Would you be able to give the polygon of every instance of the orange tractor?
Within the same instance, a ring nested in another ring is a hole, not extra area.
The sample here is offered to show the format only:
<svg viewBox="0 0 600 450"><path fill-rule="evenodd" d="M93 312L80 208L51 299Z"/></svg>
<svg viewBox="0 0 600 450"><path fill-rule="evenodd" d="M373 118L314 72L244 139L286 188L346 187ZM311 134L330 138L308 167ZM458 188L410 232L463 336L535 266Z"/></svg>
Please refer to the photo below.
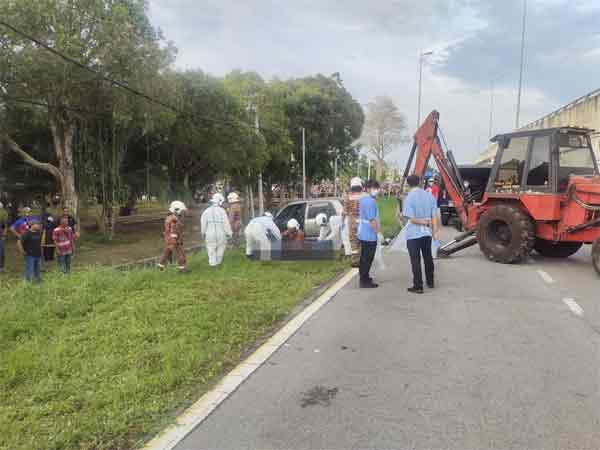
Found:
<svg viewBox="0 0 600 450"><path fill-rule="evenodd" d="M517 263L525 260L534 249L543 256L565 258L574 254L585 244L592 244L592 258L595 269L600 275L600 174L589 136L590 129L570 127L530 130L498 135L492 139L498 148L485 192L467 193L451 151L444 152L438 135L439 125L439 112L433 111L417 132L405 173L405 179L414 163L414 174L423 177L433 156L449 196L466 231L440 249L440 255L445 256L478 243L486 258L501 263Z"/></svg>

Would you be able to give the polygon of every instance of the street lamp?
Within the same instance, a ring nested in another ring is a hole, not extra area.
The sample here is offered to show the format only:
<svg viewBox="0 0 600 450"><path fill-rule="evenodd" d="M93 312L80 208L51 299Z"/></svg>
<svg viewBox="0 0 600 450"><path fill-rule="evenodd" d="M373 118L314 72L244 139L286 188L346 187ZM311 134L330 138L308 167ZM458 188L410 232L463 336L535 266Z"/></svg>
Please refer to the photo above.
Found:
<svg viewBox="0 0 600 450"><path fill-rule="evenodd" d="M419 74L418 97L418 104L417 125L417 129L419 128L420 124L421 109L422 87L422 76L423 62L425 57L433 54L433 51L426 52L420 53L419 60Z"/></svg>

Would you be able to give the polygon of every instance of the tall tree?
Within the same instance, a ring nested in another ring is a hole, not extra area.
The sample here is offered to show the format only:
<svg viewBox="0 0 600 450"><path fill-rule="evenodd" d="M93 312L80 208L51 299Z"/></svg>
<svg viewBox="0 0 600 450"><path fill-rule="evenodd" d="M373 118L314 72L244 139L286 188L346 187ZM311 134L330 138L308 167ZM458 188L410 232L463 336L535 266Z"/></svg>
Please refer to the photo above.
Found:
<svg viewBox="0 0 600 450"><path fill-rule="evenodd" d="M376 175L377 179L381 178L384 171L386 159L389 155L396 147L407 139L405 132L407 128L405 115L401 114L394 102L389 96L378 96L368 104L365 124L361 140L361 144L365 146L370 154L376 158Z"/></svg>
<svg viewBox="0 0 600 450"><path fill-rule="evenodd" d="M136 74L147 70L153 55L161 53L159 46L160 36L151 26L146 14L147 4L145 0L6 0L0 3L0 18L65 55L105 75L127 83ZM0 30L0 81L3 91L11 97L24 98L46 104L48 109L48 123L53 138L55 162L39 161L26 152L5 130L0 130L0 146L21 156L24 161L53 175L60 185L64 203L75 210L79 207L74 161L74 140L80 119L96 107L90 96L106 87L106 83L98 76L49 52L31 40L3 26Z"/></svg>

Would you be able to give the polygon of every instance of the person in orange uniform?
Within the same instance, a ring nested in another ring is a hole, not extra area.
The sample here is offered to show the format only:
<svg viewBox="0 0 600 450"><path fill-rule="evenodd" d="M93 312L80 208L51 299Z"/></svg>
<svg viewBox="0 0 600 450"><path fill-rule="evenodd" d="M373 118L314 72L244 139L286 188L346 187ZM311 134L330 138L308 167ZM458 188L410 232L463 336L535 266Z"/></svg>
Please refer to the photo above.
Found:
<svg viewBox="0 0 600 450"><path fill-rule="evenodd" d="M349 237L351 248L351 263L352 267L358 267L360 258L360 243L358 239L359 209L359 200L364 196L363 187L363 183L361 179L357 177L351 179L350 186L350 192L345 195L343 203L345 219L349 232Z"/></svg>
<svg viewBox="0 0 600 450"><path fill-rule="evenodd" d="M158 264L159 269L164 270L165 266L174 253L177 260L177 269L180 271L186 271L186 258L183 245L183 234L184 228L183 217L187 209L184 203L180 201L175 201L170 204L169 212L164 223L164 234L165 246L163 254Z"/></svg>

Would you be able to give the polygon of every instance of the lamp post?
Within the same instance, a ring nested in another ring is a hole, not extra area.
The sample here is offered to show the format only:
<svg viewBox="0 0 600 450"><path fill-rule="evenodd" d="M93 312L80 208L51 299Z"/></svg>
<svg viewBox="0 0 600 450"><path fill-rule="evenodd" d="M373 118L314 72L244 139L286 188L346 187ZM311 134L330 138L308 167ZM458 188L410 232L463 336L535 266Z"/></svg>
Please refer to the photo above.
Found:
<svg viewBox="0 0 600 450"><path fill-rule="evenodd" d="M419 60L419 73L418 96L418 102L417 125L417 129L419 128L420 124L421 111L422 89L422 78L423 62L425 57L433 54L433 51L429 51L427 52L420 53Z"/></svg>
<svg viewBox="0 0 600 450"><path fill-rule="evenodd" d="M520 121L521 98L522 94L522 87L523 77L524 63L525 41L526 27L527 5L527 0L523 0L523 14L522 31L521 50L520 71L518 91L517 102L516 117L515 130L519 129Z"/></svg>

